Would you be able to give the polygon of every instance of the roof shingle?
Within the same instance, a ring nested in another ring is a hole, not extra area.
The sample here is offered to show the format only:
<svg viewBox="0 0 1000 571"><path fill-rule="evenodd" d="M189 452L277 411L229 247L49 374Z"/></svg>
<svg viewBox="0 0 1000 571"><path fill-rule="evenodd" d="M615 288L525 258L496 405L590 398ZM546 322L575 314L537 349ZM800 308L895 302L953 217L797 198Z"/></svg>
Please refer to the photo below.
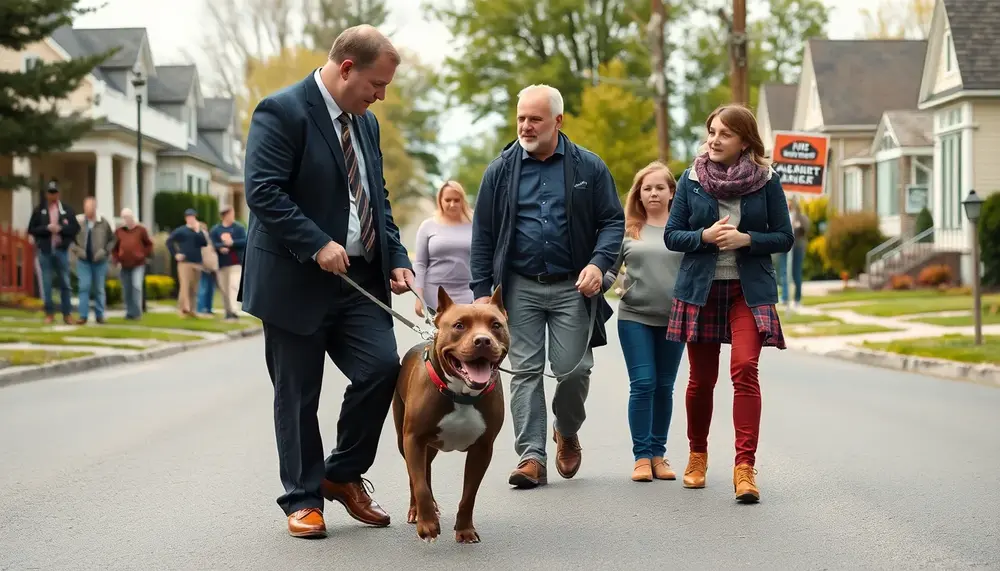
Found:
<svg viewBox="0 0 1000 571"><path fill-rule="evenodd" d="M952 34L956 57L964 89L971 90L991 90L1000 89L1000 0L945 0L944 4Z"/></svg>
<svg viewBox="0 0 1000 571"><path fill-rule="evenodd" d="M771 131L787 131L793 128L798 85L794 84L766 83L761 88L761 97L765 98Z"/></svg>

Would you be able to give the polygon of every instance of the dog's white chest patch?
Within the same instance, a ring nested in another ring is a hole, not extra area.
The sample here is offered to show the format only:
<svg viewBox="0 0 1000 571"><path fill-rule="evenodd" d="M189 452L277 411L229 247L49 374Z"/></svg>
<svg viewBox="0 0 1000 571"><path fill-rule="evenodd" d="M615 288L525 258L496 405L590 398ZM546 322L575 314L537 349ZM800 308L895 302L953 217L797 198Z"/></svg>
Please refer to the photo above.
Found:
<svg viewBox="0 0 1000 571"><path fill-rule="evenodd" d="M457 451L464 451L481 437L486 429L486 423L482 415L473 405L465 404L455 404L455 410L444 416L438 423L439 430L437 439L440 443L439 449L444 452Z"/></svg>

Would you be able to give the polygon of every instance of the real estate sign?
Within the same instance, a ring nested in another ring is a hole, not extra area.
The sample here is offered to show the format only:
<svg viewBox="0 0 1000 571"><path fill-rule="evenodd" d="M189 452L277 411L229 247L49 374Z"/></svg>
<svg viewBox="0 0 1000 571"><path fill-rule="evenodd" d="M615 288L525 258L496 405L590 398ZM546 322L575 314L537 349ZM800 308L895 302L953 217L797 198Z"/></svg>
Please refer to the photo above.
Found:
<svg viewBox="0 0 1000 571"><path fill-rule="evenodd" d="M829 137L825 135L813 133L778 131L774 135L772 166L779 175L785 192L819 195L824 193L828 158Z"/></svg>

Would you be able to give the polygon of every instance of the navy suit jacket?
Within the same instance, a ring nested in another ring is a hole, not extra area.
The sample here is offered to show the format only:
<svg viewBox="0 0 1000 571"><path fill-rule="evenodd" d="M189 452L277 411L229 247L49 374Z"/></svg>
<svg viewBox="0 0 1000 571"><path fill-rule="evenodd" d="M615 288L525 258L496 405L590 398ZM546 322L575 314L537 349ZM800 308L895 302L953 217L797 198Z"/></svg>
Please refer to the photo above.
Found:
<svg viewBox="0 0 1000 571"><path fill-rule="evenodd" d="M346 246L350 199L345 159L330 114L311 73L300 82L265 97L255 108L248 133L244 164L246 201L251 213L239 294L244 310L266 322L296 334L307 335L316 332L329 309L341 278L320 268L311 257L331 240ZM384 180L378 120L370 110L356 118L356 130L366 165L370 201L376 228L384 287L370 293L391 305L389 282L391 269L412 267L407 251L400 241L400 232L393 219Z"/></svg>

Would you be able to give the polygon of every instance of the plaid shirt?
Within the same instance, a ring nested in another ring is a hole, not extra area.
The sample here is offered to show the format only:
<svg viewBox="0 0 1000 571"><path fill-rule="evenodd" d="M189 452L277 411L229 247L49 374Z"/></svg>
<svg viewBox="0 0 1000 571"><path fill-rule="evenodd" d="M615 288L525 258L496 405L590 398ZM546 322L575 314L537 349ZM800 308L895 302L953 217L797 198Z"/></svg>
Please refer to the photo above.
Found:
<svg viewBox="0 0 1000 571"><path fill-rule="evenodd" d="M736 303L745 303L740 280L717 280L712 285L705 306L701 307L674 298L666 336L669 340L688 343L722 343L731 344L731 334L729 318L729 308ZM763 339L763 346L770 346L785 350L786 346L776 306L772 304L759 306L750 308Z"/></svg>

